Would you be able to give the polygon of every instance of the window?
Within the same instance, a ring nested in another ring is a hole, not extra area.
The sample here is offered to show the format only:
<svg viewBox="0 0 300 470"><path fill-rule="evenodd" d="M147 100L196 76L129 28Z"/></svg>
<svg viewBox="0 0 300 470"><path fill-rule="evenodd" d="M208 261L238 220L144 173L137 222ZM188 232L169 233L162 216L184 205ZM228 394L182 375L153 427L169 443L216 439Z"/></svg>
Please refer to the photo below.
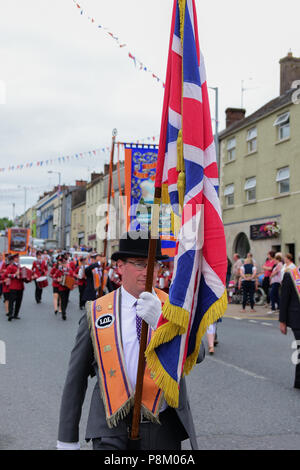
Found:
<svg viewBox="0 0 300 470"><path fill-rule="evenodd" d="M227 142L227 161L231 161L235 160L236 150L236 139L235 137L230 139Z"/></svg>
<svg viewBox="0 0 300 470"><path fill-rule="evenodd" d="M277 172L276 182L278 183L278 190L279 194L289 193L290 189L290 172L289 167L280 168Z"/></svg>
<svg viewBox="0 0 300 470"><path fill-rule="evenodd" d="M249 129L247 133L248 152L249 153L255 152L257 149L257 128L255 127L250 129Z"/></svg>
<svg viewBox="0 0 300 470"><path fill-rule="evenodd" d="M246 180L244 190L245 188L246 193L246 197L247 201L252 201L256 199L256 177L251 177Z"/></svg>
<svg viewBox="0 0 300 470"><path fill-rule="evenodd" d="M291 113L287 112L283 114L279 116L278 116L274 123L274 126L277 127L278 137L278 141L283 140L289 137L290 137L290 114Z"/></svg>
<svg viewBox="0 0 300 470"><path fill-rule="evenodd" d="M234 205L234 184L230 184L225 187L224 196L225 196L226 204L227 206L231 206Z"/></svg>

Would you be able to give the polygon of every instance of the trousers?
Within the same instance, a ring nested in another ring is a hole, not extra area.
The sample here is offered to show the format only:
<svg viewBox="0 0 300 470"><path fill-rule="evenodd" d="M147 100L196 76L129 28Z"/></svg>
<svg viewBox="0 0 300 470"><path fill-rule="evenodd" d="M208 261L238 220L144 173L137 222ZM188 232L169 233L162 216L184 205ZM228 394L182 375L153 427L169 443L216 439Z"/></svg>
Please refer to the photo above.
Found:
<svg viewBox="0 0 300 470"><path fill-rule="evenodd" d="M295 374L294 387L296 388L300 388L300 334L300 330L293 330L293 333L296 341L298 341L299 343L297 347L299 353L298 356L298 362L295 369Z"/></svg>
<svg viewBox="0 0 300 470"><path fill-rule="evenodd" d="M23 290L11 290L9 294L9 316L10 318L15 317L17 317L21 306L23 294Z"/></svg>
<svg viewBox="0 0 300 470"><path fill-rule="evenodd" d="M276 303L277 305L278 310L280 306L280 300L279 293L280 283L278 282L274 282L276 283L271 284L270 298L271 302L271 309L274 310L276 309Z"/></svg>
<svg viewBox="0 0 300 470"><path fill-rule="evenodd" d="M84 295L85 287L87 286L83 285L79 285L78 287L79 291L79 307L81 308L85 306Z"/></svg>
<svg viewBox="0 0 300 470"><path fill-rule="evenodd" d="M167 408L159 417L161 424L157 424L150 422L140 423L140 450L172 450L176 451L181 450L181 441L188 437L185 430L178 417L175 410L171 408ZM93 450L129 450L128 436L126 435L119 436L98 438L92 439L93 445ZM132 416L130 413L128 420L129 424Z"/></svg>
<svg viewBox="0 0 300 470"><path fill-rule="evenodd" d="M67 290L61 291L59 293L61 301L61 308L63 318L66 314L66 311L69 299L69 295L70 291L68 288Z"/></svg>
<svg viewBox="0 0 300 470"><path fill-rule="evenodd" d="M37 281L35 279L35 299L38 304L41 300L42 296L42 289L38 287Z"/></svg>
<svg viewBox="0 0 300 470"><path fill-rule="evenodd" d="M264 276L262 284L262 287L265 293L267 298L266 301L268 303L270 303L270 277L266 276Z"/></svg>
<svg viewBox="0 0 300 470"><path fill-rule="evenodd" d="M248 297L249 295L249 299L251 308L252 310L254 307L254 299L255 285L254 281L244 281L242 282L243 294L243 309L245 309L247 302Z"/></svg>

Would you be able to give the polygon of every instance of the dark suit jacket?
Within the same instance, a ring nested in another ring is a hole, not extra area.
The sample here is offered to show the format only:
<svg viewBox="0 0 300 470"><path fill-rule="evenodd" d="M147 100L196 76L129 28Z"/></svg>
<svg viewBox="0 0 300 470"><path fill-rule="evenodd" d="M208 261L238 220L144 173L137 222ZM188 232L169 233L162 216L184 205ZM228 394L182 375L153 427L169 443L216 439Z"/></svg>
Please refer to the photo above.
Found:
<svg viewBox="0 0 300 470"><path fill-rule="evenodd" d="M75 345L72 351L66 380L63 392L60 414L58 440L62 442L79 442L79 425L82 407L84 400L88 383L88 377L97 374L97 364L94 357L92 342L86 316L83 316L79 323L79 327ZM92 393L92 397L86 432L86 439L127 434L126 424L122 420L117 427L110 429L106 422L104 406L101 397L98 380ZM180 384L179 405L176 410L177 414L187 433L187 437L189 438L193 449L197 449L197 440L193 420L187 395L185 380L183 378ZM205 351L202 347L200 361L204 358Z"/></svg>
<svg viewBox="0 0 300 470"><path fill-rule="evenodd" d="M94 268L99 268L99 263L97 262L92 264L85 268L86 282L87 280L86 285L83 296L83 302L96 300L97 296L94 287L93 272L92 272Z"/></svg>
<svg viewBox="0 0 300 470"><path fill-rule="evenodd" d="M293 330L300 330L300 301L291 277L290 273L285 273L283 279L281 289L280 310L279 321L285 323Z"/></svg>

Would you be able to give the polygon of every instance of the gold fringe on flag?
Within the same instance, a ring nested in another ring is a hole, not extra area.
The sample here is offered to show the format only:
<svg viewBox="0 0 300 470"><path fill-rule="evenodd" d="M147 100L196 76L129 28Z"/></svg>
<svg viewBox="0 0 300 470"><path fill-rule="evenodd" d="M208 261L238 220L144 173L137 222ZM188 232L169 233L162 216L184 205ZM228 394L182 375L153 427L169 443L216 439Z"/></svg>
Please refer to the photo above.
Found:
<svg viewBox="0 0 300 470"><path fill-rule="evenodd" d="M174 235L177 240L180 230L181 226L181 218L176 214L172 211L171 214L171 228L172 232Z"/></svg>
<svg viewBox="0 0 300 470"><path fill-rule="evenodd" d="M163 183L161 189L161 203L164 204L170 204L170 201L168 189L168 185L165 183Z"/></svg>
<svg viewBox="0 0 300 470"><path fill-rule="evenodd" d="M176 169L180 172L178 176L177 185L178 194L181 211L183 210L185 191L185 167L184 163L183 146L182 129L180 129L178 134L177 143L177 165Z"/></svg>
<svg viewBox="0 0 300 470"><path fill-rule="evenodd" d="M160 362L155 350L159 346L172 340L176 336L186 334L189 321L189 312L177 306L171 305L168 298L163 309L163 317L170 320L158 328L154 333L145 353L148 367L154 374L154 380L158 387L162 389L166 400L169 406L177 408L179 401L179 385L166 371ZM227 307L227 292L226 288L222 296L208 310L205 314L199 326L196 338L196 342L194 351L186 360L183 370L183 375L187 375L192 369L196 363L199 352L202 339L209 325L213 324L224 315Z"/></svg>
<svg viewBox="0 0 300 470"><path fill-rule="evenodd" d="M186 4L186 0L178 0L178 4L180 13L180 32L181 42L183 45L184 27L185 14Z"/></svg>
<svg viewBox="0 0 300 470"><path fill-rule="evenodd" d="M200 323L196 338L196 343L194 351L187 359L184 365L183 375L188 375L191 371L196 363L199 352L202 339L206 332L208 327L212 324L216 322L224 315L227 309L227 291L225 288L223 295L208 309Z"/></svg>

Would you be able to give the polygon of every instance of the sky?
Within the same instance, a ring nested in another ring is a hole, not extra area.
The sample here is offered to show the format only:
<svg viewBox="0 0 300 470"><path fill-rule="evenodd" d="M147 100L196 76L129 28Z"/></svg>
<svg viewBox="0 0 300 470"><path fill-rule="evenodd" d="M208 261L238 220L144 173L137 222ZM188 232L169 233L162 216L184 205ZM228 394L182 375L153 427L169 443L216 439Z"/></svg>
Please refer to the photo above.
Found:
<svg viewBox="0 0 300 470"><path fill-rule="evenodd" d="M0 0L0 168L6 168L0 174L0 217L20 215L37 201L39 195L56 185L61 173L61 183L73 184L76 179L89 180L91 171L102 171L104 162L108 163L113 129L118 129L117 142L131 142L158 143L164 90L162 84L165 79L173 0L77 0L25 0ZM299 25L300 3L296 0L253 0L247 3L239 0L196 0L200 45L204 56L209 87L219 87L219 131L225 128L225 108L230 107L241 107L241 87L245 89L242 97L247 116L279 94L279 60L291 50L295 57L300 57ZM210 101L213 128L215 124L215 92L210 89ZM136 63L128 56L129 52L136 59ZM139 69L141 62L147 71ZM27 163L34 163L30 168L25 168ZM14 166L15 170L8 170L9 166ZM23 164L23 169L15 169Z"/></svg>

